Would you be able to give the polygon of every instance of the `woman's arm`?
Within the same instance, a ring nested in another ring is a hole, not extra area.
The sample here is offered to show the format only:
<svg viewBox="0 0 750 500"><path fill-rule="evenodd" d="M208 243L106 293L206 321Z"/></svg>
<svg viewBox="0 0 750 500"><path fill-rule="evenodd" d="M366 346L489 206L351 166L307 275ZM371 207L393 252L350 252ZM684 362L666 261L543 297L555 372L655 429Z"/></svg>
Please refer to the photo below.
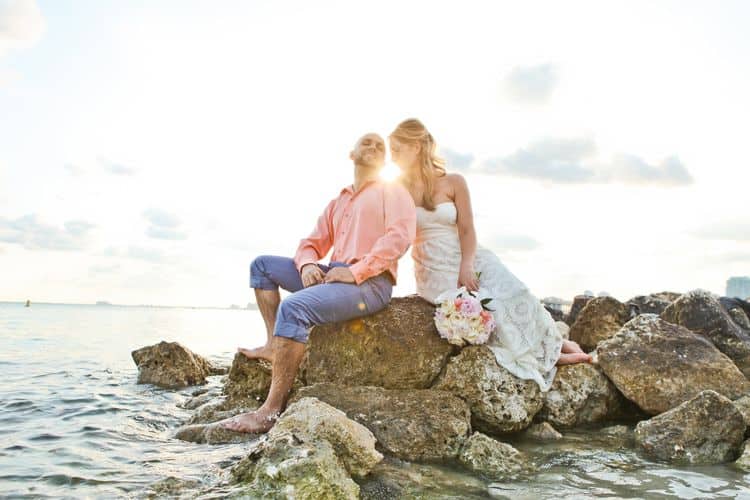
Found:
<svg viewBox="0 0 750 500"><path fill-rule="evenodd" d="M464 286L469 290L473 291L477 290L479 284L474 271L474 264L477 242L473 219L473 215L468 187L467 183L461 175L455 174L450 174L449 179L453 188L454 196L453 200L457 211L457 223L461 252L461 262L459 271L458 286Z"/></svg>

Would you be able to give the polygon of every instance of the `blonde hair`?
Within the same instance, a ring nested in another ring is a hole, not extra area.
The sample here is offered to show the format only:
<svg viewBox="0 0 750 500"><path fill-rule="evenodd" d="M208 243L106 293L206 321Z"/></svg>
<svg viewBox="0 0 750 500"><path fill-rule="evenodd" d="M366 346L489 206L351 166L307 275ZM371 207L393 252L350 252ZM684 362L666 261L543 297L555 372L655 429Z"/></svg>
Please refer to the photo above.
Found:
<svg viewBox="0 0 750 500"><path fill-rule="evenodd" d="M446 173L444 160L436 154L437 146L433 138L421 121L412 117L401 122L389 136L407 144L417 144L421 145L418 157L418 174L424 185L424 190L421 201L424 208L431 211L435 209L433 197L433 189L436 177L443 177ZM407 172L400 180L409 190L412 186L414 179L413 172Z"/></svg>

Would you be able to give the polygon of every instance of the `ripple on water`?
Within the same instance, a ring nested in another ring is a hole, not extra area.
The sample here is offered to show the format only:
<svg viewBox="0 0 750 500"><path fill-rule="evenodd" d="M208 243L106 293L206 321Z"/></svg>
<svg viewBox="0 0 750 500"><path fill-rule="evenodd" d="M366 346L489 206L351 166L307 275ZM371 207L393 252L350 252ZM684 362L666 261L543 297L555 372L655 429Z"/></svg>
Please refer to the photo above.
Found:
<svg viewBox="0 0 750 500"><path fill-rule="evenodd" d="M30 441L54 441L58 440L63 439L63 436L61 436L49 433L44 433L38 435L27 438Z"/></svg>

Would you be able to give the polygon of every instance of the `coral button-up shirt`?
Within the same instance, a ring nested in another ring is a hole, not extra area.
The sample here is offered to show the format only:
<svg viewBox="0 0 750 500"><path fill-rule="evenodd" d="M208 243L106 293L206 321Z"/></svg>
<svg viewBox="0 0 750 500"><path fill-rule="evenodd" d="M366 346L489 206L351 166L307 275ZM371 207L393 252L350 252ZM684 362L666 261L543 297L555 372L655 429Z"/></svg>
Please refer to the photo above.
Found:
<svg viewBox="0 0 750 500"><path fill-rule="evenodd" d="M357 285L387 270L395 285L397 274L397 261L406 252L416 235L416 210L412 197L401 184L381 181L370 181L355 192L352 185L344 188L338 197L332 200L318 220L315 228L310 236L300 241L294 260L298 270L307 263L315 263L325 257L333 246L331 262L342 262L348 264Z"/></svg>

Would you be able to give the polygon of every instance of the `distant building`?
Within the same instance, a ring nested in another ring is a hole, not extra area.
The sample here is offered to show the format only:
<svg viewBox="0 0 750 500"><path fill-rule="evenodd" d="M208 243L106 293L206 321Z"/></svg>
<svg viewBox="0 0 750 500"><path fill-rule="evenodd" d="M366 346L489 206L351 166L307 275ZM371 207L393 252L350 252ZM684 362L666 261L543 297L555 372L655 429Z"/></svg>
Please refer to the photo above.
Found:
<svg viewBox="0 0 750 500"><path fill-rule="evenodd" d="M728 279L726 287L726 296L744 299L750 298L750 277L732 277Z"/></svg>

